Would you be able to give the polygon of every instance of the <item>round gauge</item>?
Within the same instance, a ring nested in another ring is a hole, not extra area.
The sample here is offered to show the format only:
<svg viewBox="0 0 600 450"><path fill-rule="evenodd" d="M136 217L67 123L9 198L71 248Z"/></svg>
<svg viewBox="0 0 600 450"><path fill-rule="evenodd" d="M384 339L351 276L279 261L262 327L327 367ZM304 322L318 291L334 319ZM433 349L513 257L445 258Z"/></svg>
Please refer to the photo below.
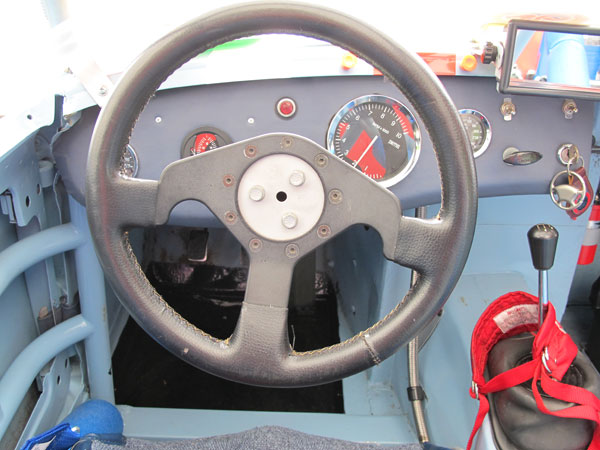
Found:
<svg viewBox="0 0 600 450"><path fill-rule="evenodd" d="M393 185L405 178L415 165L420 151L420 133L418 125L412 113L400 101L381 95L366 95L353 100L342 107L332 119L327 136L327 146L329 151L371 178L379 182L385 187Z"/></svg>
<svg viewBox="0 0 600 450"><path fill-rule="evenodd" d="M230 144L232 141L228 135L222 131L218 129L210 127L202 127L189 134L184 141L181 152L181 157L183 158L199 154Z"/></svg>
<svg viewBox="0 0 600 450"><path fill-rule="evenodd" d="M459 111L460 117L465 128L475 158L479 157L489 146L492 135L491 127L489 121L483 114L476 110L470 109L461 109Z"/></svg>
<svg viewBox="0 0 600 450"><path fill-rule="evenodd" d="M121 176L133 178L137 175L139 166L137 154L132 146L128 144L123 152L120 160L120 164L119 173Z"/></svg>

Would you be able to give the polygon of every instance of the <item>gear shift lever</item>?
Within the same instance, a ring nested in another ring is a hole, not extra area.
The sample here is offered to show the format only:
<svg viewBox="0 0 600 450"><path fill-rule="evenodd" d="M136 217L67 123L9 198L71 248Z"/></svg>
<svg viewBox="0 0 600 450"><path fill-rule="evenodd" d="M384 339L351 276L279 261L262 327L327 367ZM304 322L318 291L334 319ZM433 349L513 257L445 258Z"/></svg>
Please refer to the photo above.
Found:
<svg viewBox="0 0 600 450"><path fill-rule="evenodd" d="M548 270L553 266L559 233L552 225L546 224L537 224L530 229L527 234L533 263L534 267L539 271L539 326L542 325L544 317L544 308L548 303Z"/></svg>

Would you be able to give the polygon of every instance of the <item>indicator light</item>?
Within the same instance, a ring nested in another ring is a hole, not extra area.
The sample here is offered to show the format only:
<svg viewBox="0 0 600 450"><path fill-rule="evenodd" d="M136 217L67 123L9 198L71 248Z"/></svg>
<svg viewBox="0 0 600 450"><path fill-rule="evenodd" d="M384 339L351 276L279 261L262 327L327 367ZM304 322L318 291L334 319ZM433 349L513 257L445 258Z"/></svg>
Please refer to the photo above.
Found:
<svg viewBox="0 0 600 450"><path fill-rule="evenodd" d="M477 60L475 56L469 54L469 55L464 56L460 64L460 68L465 71L470 72L474 70L477 66Z"/></svg>
<svg viewBox="0 0 600 450"><path fill-rule="evenodd" d="M349 70L355 67L358 61L358 58L353 54L349 52L346 52L342 58L342 68L345 70Z"/></svg>
<svg viewBox="0 0 600 450"><path fill-rule="evenodd" d="M276 110L281 117L286 118L290 118L295 114L296 110L296 104L294 100L290 98L283 98L278 101L276 106Z"/></svg>

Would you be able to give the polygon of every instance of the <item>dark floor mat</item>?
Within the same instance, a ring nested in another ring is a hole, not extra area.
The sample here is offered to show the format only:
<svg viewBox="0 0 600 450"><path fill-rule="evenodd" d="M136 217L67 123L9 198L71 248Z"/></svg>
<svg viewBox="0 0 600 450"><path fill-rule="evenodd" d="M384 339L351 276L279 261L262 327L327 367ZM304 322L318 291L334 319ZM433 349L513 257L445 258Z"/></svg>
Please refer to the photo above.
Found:
<svg viewBox="0 0 600 450"><path fill-rule="evenodd" d="M337 382L311 388L285 389L258 388L224 380L194 368L180 360L151 339L131 318L127 324L113 356L113 367L116 403L134 406L209 409L343 413L342 383ZM160 294L184 317L195 325L218 338L227 338L234 330L244 294L246 274L245 269L231 269L208 266L188 266L164 264L152 264L148 270L148 277ZM309 306L290 309L289 318L290 339L298 352L327 346L339 342L337 313L335 296L326 279L318 273L315 279L315 301Z"/></svg>

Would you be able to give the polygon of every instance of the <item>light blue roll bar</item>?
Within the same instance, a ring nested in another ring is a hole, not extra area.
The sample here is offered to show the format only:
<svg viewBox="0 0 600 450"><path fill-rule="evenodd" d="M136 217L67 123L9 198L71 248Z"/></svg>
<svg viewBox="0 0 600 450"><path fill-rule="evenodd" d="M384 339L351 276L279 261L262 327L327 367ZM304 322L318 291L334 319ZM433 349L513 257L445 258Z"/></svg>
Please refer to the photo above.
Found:
<svg viewBox="0 0 600 450"><path fill-rule="evenodd" d="M0 380L0 439L2 438L29 387L44 365L62 351L83 340L86 355L87 371L89 378L90 398L101 399L114 403L114 392L111 371L111 354L106 313L106 299L104 275L95 253L88 227L85 208L70 197L70 209L72 222L47 229L14 243L0 253L0 295L13 280L28 268L45 259L74 249L81 313L55 326L38 337L27 346L12 363Z"/></svg>
<svg viewBox="0 0 600 450"><path fill-rule="evenodd" d="M43 366L60 352L91 335L94 327L80 315L77 315L43 333L26 347L13 362L0 380L0 437L3 436L29 387Z"/></svg>
<svg viewBox="0 0 600 450"><path fill-rule="evenodd" d="M82 244L86 237L71 224L65 224L41 231L33 235L16 242L1 252L0 253L0 296L16 277L33 265L55 255L74 249Z"/></svg>

